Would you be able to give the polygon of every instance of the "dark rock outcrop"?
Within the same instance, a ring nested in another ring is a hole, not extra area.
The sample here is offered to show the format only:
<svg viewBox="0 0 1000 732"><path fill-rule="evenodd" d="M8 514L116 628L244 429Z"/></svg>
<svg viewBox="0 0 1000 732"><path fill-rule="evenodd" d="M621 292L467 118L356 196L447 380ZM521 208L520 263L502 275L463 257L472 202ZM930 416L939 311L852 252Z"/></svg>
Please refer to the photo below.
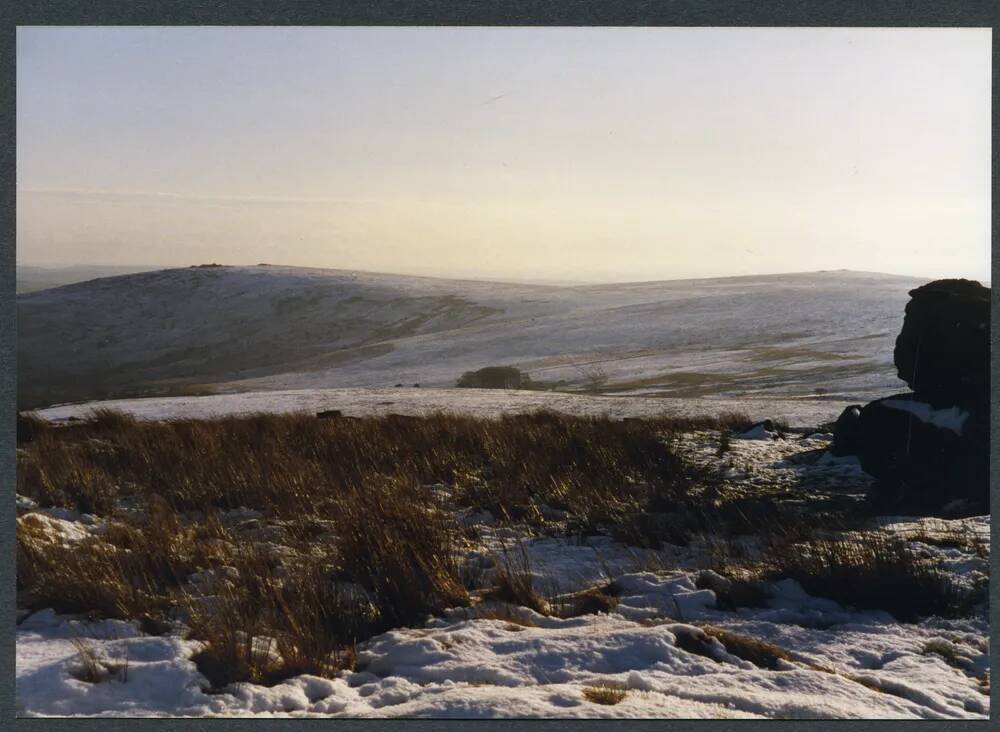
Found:
<svg viewBox="0 0 1000 732"><path fill-rule="evenodd" d="M834 426L834 437L831 449L832 454L839 457L856 454L858 446L858 423L861 415L862 405L851 405L842 412Z"/></svg>
<svg viewBox="0 0 1000 732"><path fill-rule="evenodd" d="M970 280L938 280L910 291L911 299L906 307L903 327L895 342L894 359L898 375L914 391L887 397L860 407L847 407L836 423L832 451L836 456L857 455L865 472L876 478L868 498L877 511L916 514L989 513L989 288Z"/></svg>
<svg viewBox="0 0 1000 732"><path fill-rule="evenodd" d="M905 309L904 324L895 342L894 361L899 378L906 382L912 391L924 398L933 398L976 408L989 403L989 338L990 290L977 282L963 279L934 281L910 291L911 299Z"/></svg>
<svg viewBox="0 0 1000 732"><path fill-rule="evenodd" d="M910 392L871 402L862 409L856 423L854 450L865 472L877 478L868 495L874 510L924 514L951 513L982 513L988 511L989 424L984 411L974 412L953 404L925 401Z"/></svg>

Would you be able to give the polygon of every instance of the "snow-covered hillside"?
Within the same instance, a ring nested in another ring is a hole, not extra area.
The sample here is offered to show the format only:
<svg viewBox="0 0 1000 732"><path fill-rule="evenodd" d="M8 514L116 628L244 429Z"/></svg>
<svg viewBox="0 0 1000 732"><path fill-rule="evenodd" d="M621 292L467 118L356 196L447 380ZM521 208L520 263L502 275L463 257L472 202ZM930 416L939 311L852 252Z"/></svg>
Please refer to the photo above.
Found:
<svg viewBox="0 0 1000 732"><path fill-rule="evenodd" d="M590 386L607 393L668 396L824 396L859 401L900 387L890 357L909 291L921 280L878 274L839 272L567 287L490 283L272 266L249 267L193 267L105 278L19 296L19 400L22 408L99 398L164 394L392 385L452 386L462 372L492 365L518 365L535 379L572 389Z"/></svg>

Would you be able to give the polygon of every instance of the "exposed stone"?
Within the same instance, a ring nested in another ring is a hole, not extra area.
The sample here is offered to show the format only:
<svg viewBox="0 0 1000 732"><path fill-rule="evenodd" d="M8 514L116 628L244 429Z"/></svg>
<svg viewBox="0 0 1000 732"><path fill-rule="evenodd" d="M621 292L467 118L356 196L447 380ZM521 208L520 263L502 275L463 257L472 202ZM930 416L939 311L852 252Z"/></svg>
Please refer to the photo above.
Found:
<svg viewBox="0 0 1000 732"><path fill-rule="evenodd" d="M989 340L990 290L977 282L963 279L936 280L910 291L911 299L906 307L903 327L896 340L894 358L899 378L906 382L912 391L924 398L935 398L976 407L987 405L989 397Z"/></svg>
<svg viewBox="0 0 1000 732"><path fill-rule="evenodd" d="M840 457L855 454L857 447L857 437L858 423L862 409L862 405L851 405L843 410L836 422L834 429L834 436L831 451L833 455Z"/></svg>
<svg viewBox="0 0 1000 732"><path fill-rule="evenodd" d="M965 513L989 513L989 322L990 290L976 281L951 279L934 281L910 291L911 299L906 307L903 327L895 342L894 359L898 374L914 392L887 397L861 407L849 406L836 422L832 452L835 456L857 455L864 471L876 479L869 492L869 500L876 511L916 514L943 514L960 505Z"/></svg>
<svg viewBox="0 0 1000 732"><path fill-rule="evenodd" d="M874 509L915 514L940 513L945 505L960 500L968 502L967 510L977 513L988 512L989 425L982 415L953 404L925 402L913 394L899 394L870 403L862 409L857 422L854 449L864 471L878 480L868 494Z"/></svg>

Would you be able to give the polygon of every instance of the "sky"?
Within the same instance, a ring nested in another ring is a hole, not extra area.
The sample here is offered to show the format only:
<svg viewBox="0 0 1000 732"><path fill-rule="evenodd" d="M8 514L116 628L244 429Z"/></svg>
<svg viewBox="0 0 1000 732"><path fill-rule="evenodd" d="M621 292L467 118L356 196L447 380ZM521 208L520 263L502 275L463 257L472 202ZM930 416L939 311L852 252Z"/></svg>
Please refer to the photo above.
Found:
<svg viewBox="0 0 1000 732"><path fill-rule="evenodd" d="M488 28L21 27L17 33L17 255L19 264L56 266L82 264L185 266L198 263L298 265L454 277L562 281L627 281L841 269L925 276L990 278L990 29Z"/></svg>

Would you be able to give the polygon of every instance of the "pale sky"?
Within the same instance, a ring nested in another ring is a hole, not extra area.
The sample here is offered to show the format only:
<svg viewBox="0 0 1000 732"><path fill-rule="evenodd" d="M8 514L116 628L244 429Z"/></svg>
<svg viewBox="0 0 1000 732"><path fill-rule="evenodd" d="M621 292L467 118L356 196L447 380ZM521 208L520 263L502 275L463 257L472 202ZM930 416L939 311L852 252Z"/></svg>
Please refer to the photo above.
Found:
<svg viewBox="0 0 1000 732"><path fill-rule="evenodd" d="M594 281L646 280L846 268L923 276L990 278L990 33L989 29L351 28L19 28L17 36L17 245L20 264L284 264L447 276Z"/></svg>

